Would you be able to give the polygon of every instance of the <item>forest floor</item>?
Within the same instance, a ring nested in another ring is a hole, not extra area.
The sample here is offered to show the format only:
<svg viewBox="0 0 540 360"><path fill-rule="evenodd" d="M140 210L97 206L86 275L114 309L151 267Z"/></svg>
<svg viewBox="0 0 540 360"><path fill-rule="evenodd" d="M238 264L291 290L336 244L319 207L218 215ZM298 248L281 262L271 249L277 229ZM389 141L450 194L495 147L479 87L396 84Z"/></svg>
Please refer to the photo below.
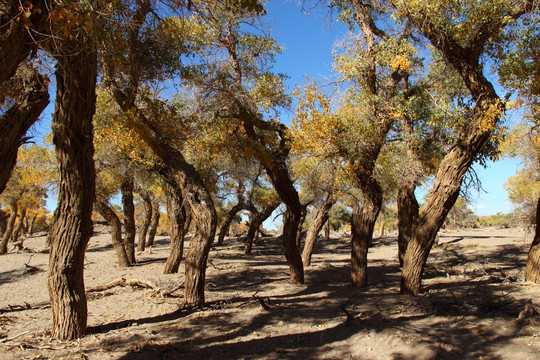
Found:
<svg viewBox="0 0 540 360"><path fill-rule="evenodd" d="M524 282L525 259L533 235L517 229L488 229L442 233L429 258L423 282L425 293L416 298L399 295L400 272L398 267L396 236L389 236L374 240L369 252L369 286L363 290L350 287L350 242L347 236L319 240L303 286L288 283L288 269L277 238L262 238L255 244L252 256L243 254L243 244L236 238L227 239L224 246L212 248L207 271L206 306L196 309L183 308L183 264L179 274L162 274L169 247L168 237L158 237L154 247L138 254L138 265L126 269L118 268L107 229L103 228L90 241L86 255L85 284L87 289L122 279L141 286L117 286L104 291L88 291L88 334L80 340L65 342L50 340L51 312L47 287L47 253L12 252L0 258L0 359L360 359L540 359L540 285ZM45 236L26 239L25 246L29 249L44 249Z"/></svg>

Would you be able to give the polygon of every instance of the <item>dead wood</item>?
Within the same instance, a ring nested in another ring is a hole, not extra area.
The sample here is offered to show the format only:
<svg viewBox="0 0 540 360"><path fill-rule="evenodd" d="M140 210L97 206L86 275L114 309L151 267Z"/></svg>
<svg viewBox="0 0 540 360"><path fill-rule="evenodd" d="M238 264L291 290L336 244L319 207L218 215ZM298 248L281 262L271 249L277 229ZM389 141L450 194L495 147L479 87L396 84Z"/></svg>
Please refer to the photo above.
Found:
<svg viewBox="0 0 540 360"><path fill-rule="evenodd" d="M184 282L182 282L170 290L163 289L150 282L142 280L134 279L126 279L122 278L122 279L112 281L108 283L100 285L87 289L86 293L96 292L100 292L108 290L118 286L123 287L129 286L137 288L144 288L153 289L152 296L158 295L164 297L175 297L171 294L184 286Z"/></svg>

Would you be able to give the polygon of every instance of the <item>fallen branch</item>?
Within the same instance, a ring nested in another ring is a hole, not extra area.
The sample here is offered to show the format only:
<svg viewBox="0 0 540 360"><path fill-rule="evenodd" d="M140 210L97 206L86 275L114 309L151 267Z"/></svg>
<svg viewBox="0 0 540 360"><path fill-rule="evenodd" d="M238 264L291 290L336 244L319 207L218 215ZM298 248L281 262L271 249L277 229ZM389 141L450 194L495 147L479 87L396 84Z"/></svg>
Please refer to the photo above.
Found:
<svg viewBox="0 0 540 360"><path fill-rule="evenodd" d="M173 296L172 293L178 290L183 286L183 282L176 286L171 290L166 290L158 287L154 284L150 282L142 280L134 279L128 280L123 278L121 279L112 281L108 283L100 285L87 289L86 293L96 292L100 292L108 290L118 286L123 287L129 286L134 287L153 289L153 295L159 295L165 297Z"/></svg>
<svg viewBox="0 0 540 360"><path fill-rule="evenodd" d="M0 340L1 343L5 343L6 342L11 341L30 332L31 331L26 331L11 337L7 337L3 339Z"/></svg>

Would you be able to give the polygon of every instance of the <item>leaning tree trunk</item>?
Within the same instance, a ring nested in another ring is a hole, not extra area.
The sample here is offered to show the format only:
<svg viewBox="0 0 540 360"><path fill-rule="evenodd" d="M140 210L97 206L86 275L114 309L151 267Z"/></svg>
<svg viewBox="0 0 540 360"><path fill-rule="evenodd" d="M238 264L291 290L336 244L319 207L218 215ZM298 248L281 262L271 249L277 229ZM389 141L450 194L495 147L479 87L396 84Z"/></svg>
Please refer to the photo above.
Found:
<svg viewBox="0 0 540 360"><path fill-rule="evenodd" d="M14 104L5 112L0 117L0 160L0 194L4 191L6 185L10 177L12 170L16 163L18 148L25 141L24 137L28 130L38 119L40 115L49 102L48 88L45 79L37 70L26 64L21 64L16 75L8 82L0 85L16 88L19 95L14 100ZM11 58L11 54L6 57Z"/></svg>
<svg viewBox="0 0 540 360"><path fill-rule="evenodd" d="M223 245L225 236L227 235L229 231L230 225L238 212L247 209L247 205L242 201L240 201L240 202L231 208L223 222L220 228L217 243L219 246Z"/></svg>
<svg viewBox="0 0 540 360"><path fill-rule="evenodd" d="M127 173L124 178L121 185L122 203L123 207L124 221L125 235L123 241L130 264L132 265L136 263L135 252L135 238L136 234L135 213L134 200L133 193L134 187L133 174Z"/></svg>
<svg viewBox="0 0 540 360"><path fill-rule="evenodd" d="M412 233L405 256L401 276L401 294L418 295L421 291L421 281L427 259L438 232L459 195L462 180L466 172L489 138L490 132L477 130L474 134L461 135L442 161L441 165L435 179L434 187L422 211L412 226ZM475 106L476 120L471 123L481 124L477 117L483 118L483 110L491 107L483 104ZM496 110L501 105L498 99L490 102ZM463 137L469 135L468 144L463 143Z"/></svg>
<svg viewBox="0 0 540 360"><path fill-rule="evenodd" d="M151 222L152 216L152 204L150 196L146 191L138 191L143 201L144 207L144 216L143 221L140 227L138 245L137 249L141 252L145 250L147 233Z"/></svg>
<svg viewBox="0 0 540 360"><path fill-rule="evenodd" d="M325 223L327 223L329 215L329 212L335 201L334 197L330 195L321 205L317 210L315 215L311 221L308 228L304 248L302 254L302 259L304 267L306 267L310 265L313 252L314 248L318 235L322 228Z"/></svg>
<svg viewBox="0 0 540 360"><path fill-rule="evenodd" d="M183 201L181 189L173 182L169 184L169 186L166 192L166 201L167 213L169 220L169 229L171 241L171 246L170 253L165 264L164 273L166 274L177 273L183 256L185 236L189 228L191 219L187 217L185 209L183 205Z"/></svg>
<svg viewBox="0 0 540 360"><path fill-rule="evenodd" d="M159 224L160 216L160 205L158 201L156 201L153 205L153 212L150 227L150 229L147 242L147 246L153 246L155 237L156 235Z"/></svg>
<svg viewBox="0 0 540 360"><path fill-rule="evenodd" d="M154 127L151 121L133 104L122 90L112 89L113 95L124 112L132 114L129 119L131 128L135 130L170 169L175 182L182 188L189 216L193 218L193 225L195 234L191 240L189 249L186 258L185 290L184 295L186 305L201 306L205 300L204 288L208 255L215 236L217 225L217 215L211 194L203 183L197 170L187 162L181 152L169 144L168 139Z"/></svg>
<svg viewBox="0 0 540 360"><path fill-rule="evenodd" d="M18 206L16 201L11 201L9 205L10 207L10 216L5 230L2 237L0 244L0 255L6 254L8 250L8 243L11 238L15 224L18 210Z"/></svg>
<svg viewBox="0 0 540 360"><path fill-rule="evenodd" d="M17 223L16 224L14 228L11 241L14 243L18 241L21 232L24 224L24 220L26 216L27 211L27 207L23 207L20 212Z"/></svg>
<svg viewBox="0 0 540 360"><path fill-rule="evenodd" d="M363 287L367 286L367 253L372 240L375 223L382 205L382 190L380 186L372 176L368 186L364 186L363 190L364 194L362 206L354 205L351 222L351 241L352 245L351 256L351 277L352 285L356 287Z"/></svg>
<svg viewBox="0 0 540 360"><path fill-rule="evenodd" d="M111 234L112 244L115 250L117 258L118 263L120 267L127 267L131 265L131 264L127 255L122 238L122 226L120 220L112 208L106 203L104 201L98 200L95 205L97 210L102 217L108 222L111 228Z"/></svg>
<svg viewBox="0 0 540 360"><path fill-rule="evenodd" d="M51 303L53 324L51 337L66 340L82 337L86 333L87 317L87 303L84 285L84 256L87 245L92 233L92 211L95 193L95 178L92 118L95 112L97 67L97 58L95 50L74 40L53 40L60 41L61 46L54 49L57 62L56 75L57 90L55 111L52 124L53 136L60 176L58 187L58 201L54 223L49 234L49 241L51 245L48 275L48 286Z"/></svg>
<svg viewBox="0 0 540 360"><path fill-rule="evenodd" d="M535 235L531 246L528 255L526 271L525 277L526 281L534 282L540 284L540 228L539 224L540 218L540 196L537 203L536 212L536 224Z"/></svg>

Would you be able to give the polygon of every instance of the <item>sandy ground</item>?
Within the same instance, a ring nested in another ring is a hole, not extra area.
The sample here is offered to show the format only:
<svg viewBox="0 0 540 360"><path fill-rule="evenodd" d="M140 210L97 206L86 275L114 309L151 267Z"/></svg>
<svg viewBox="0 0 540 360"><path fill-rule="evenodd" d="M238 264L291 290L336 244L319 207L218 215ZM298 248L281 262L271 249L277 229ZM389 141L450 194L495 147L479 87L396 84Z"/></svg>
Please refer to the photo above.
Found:
<svg viewBox="0 0 540 360"><path fill-rule="evenodd" d="M158 237L154 247L138 255L138 265L123 270L117 266L109 235L105 232L98 233L90 241L86 257L85 284L88 289L117 279L138 280L154 285L154 289L129 286L89 293L88 335L78 341L62 342L50 339L51 316L47 288L47 254L11 252L0 259L0 359L540 359L540 285L524 282L526 255L532 235L515 229L490 229L442 233L430 256L423 283L426 294L416 298L400 296L396 236L375 239L369 253L369 288L357 289L350 287L349 267L350 245L346 236L319 240L312 264L306 271L306 283L300 286L288 283L288 269L277 238L259 239L251 256L242 254L242 243L236 239L228 239L224 247L212 247L207 274L207 305L199 309L185 309L182 303L183 264L179 274L163 275L162 271L169 249L168 237ZM31 249L43 249L45 237L32 237L24 245ZM173 290L169 297L163 294Z"/></svg>

